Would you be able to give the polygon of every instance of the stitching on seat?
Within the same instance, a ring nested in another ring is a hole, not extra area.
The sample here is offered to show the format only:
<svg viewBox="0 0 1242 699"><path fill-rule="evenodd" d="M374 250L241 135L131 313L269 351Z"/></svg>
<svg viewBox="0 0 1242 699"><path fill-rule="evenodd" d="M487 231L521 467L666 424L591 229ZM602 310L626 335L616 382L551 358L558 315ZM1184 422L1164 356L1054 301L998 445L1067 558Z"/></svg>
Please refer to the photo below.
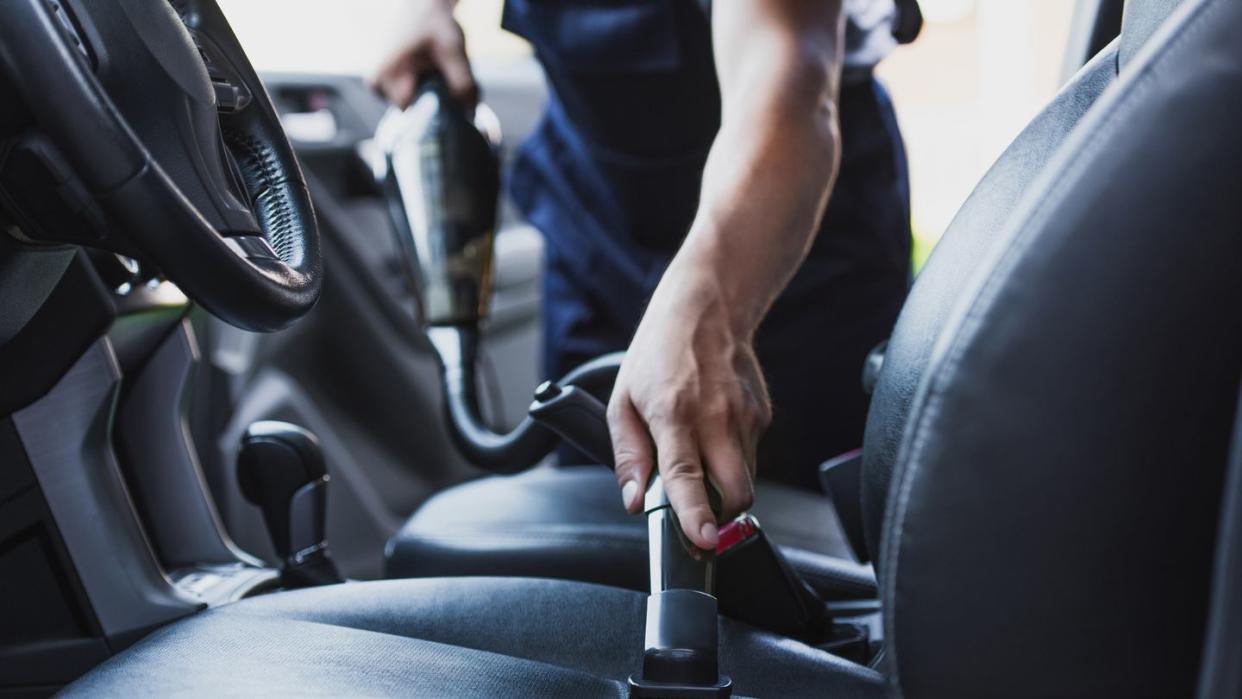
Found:
<svg viewBox="0 0 1242 699"><path fill-rule="evenodd" d="M903 442L897 462L903 466L891 490L896 496L885 517L883 602L886 643L892 672L888 673L892 687L898 696L903 695L897 663L895 604L897 572L900 558L900 542L915 476L929 437L930 426L938 417L943 405L943 392L959 369L961 361L1013 269L1035 239L1034 233L1049 216L1052 201L1061 199L1068 188L1081 177L1089 158L1102 150L1108 137L1112 135L1121 116L1131 111L1133 102L1150 91L1153 82L1186 41L1204 31L1209 16L1222 6L1215 0L1203 0L1192 9L1188 3L1174 12L1185 12L1174 37L1168 39L1163 52L1133 70L1133 77L1122 76L1111 87L1118 97L1109 97L1107 89L1101 97L1112 102L1103 104L1097 117L1092 117L1089 109L1087 126L1076 139L1083 144L1077 151L1067 154L1059 175L1032 204L1026 207L1018 224L1006 227L1013 231L1013 237L971 300L943 358L930 372L921 400L921 412L911 410L919 418ZM1039 180L1050 178L1051 169L1039 175Z"/></svg>

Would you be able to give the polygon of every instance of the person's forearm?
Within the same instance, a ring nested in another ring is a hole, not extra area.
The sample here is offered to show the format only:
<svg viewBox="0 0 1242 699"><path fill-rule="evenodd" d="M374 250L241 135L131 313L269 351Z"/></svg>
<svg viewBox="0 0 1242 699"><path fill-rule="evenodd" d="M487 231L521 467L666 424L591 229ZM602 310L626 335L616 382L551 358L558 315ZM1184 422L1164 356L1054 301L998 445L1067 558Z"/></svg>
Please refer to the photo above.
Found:
<svg viewBox="0 0 1242 699"><path fill-rule="evenodd" d="M713 3L713 43L722 99L722 124L705 169L698 214L687 237L653 295L624 360L608 406L618 481L627 509L640 512L643 491L654 463L685 534L696 546L711 550L718 544L717 515L727 519L751 507L758 441L772 418L768 395L752 338L765 313L805 257L834 179L839 149L834 107L843 27L840 0L729 0ZM721 512L712 512L703 478L721 495Z"/></svg>
<svg viewBox="0 0 1242 699"><path fill-rule="evenodd" d="M814 236L836 176L840 149L835 107L836 81L829 65L809 65L803 57L794 57L747 71L727 86L721 130L712 148L704 173L699 212L676 263L702 270L717 282L736 333L748 338L801 263Z"/></svg>

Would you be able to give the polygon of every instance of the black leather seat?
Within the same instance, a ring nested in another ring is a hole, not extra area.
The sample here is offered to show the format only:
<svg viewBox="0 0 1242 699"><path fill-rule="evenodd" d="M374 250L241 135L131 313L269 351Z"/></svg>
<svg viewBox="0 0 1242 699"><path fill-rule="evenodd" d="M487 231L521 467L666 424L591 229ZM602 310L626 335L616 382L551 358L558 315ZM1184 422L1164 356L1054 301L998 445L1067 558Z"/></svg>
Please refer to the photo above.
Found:
<svg viewBox="0 0 1242 699"><path fill-rule="evenodd" d="M1242 41L1242 4L1234 0L1185 0L1147 48L1137 48L1169 3L1130 0L1124 41L1103 59L1121 67L1121 77L1062 138L1056 153L1035 156L1021 197L981 190L948 235L990 239L943 296L950 310L927 309L914 297L893 337L902 346L885 362L868 431L893 441L867 444L869 467L888 470L888 504L875 514L872 555L879 563L885 631L884 676L802 645L723 620L723 661L741 693L786 696L1187 696L1194 693L1203 645L1218 512L1242 366L1242 167ZM266 596L209 611L161 630L81 679L69 693L295 693L614 696L637 663L643 596L632 591L565 581L457 578L351 584ZM1008 215L984 215L991 195ZM878 462L871 450L891 448L892 462ZM986 224L986 234L963 233L974 221Z"/></svg>
<svg viewBox="0 0 1242 699"><path fill-rule="evenodd" d="M441 492L424 504L389 543L387 554L389 578L464 575L508 575L570 579L644 590L647 586L647 534L643 518L631 516L623 509L612 472L598 467L540 468L511 477L484 478ZM784 546L787 555L810 583L831 599L873 598L877 594L872 567L856 564L829 502L820 496L780 485L761 483L753 512L769 535Z"/></svg>

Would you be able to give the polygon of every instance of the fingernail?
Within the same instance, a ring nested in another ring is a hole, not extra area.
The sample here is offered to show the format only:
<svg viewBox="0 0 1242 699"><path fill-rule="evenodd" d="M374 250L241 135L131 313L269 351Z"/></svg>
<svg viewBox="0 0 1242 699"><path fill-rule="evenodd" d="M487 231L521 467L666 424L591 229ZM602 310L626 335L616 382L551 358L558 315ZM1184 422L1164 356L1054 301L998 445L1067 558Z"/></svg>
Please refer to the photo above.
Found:
<svg viewBox="0 0 1242 699"><path fill-rule="evenodd" d="M717 545L719 541L718 531L715 524L710 522L704 524L701 528L700 532L703 539L713 547Z"/></svg>
<svg viewBox="0 0 1242 699"><path fill-rule="evenodd" d="M638 495L639 487L636 481L630 479L622 486L622 496L623 502L626 508L631 509L636 505L635 501Z"/></svg>

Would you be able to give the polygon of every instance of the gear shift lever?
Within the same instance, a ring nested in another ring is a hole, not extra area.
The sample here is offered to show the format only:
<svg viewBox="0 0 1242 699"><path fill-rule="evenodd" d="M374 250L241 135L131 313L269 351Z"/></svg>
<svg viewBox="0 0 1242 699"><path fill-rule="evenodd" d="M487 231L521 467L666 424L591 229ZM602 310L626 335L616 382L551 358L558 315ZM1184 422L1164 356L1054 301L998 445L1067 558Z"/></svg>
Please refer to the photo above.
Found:
<svg viewBox="0 0 1242 699"><path fill-rule="evenodd" d="M329 480L319 442L311 432L288 423L261 420L251 425L242 438L237 465L237 477L242 494L247 500L261 509L273 546L283 562L281 583L289 589L343 582L329 553L325 533L327 487Z"/></svg>

